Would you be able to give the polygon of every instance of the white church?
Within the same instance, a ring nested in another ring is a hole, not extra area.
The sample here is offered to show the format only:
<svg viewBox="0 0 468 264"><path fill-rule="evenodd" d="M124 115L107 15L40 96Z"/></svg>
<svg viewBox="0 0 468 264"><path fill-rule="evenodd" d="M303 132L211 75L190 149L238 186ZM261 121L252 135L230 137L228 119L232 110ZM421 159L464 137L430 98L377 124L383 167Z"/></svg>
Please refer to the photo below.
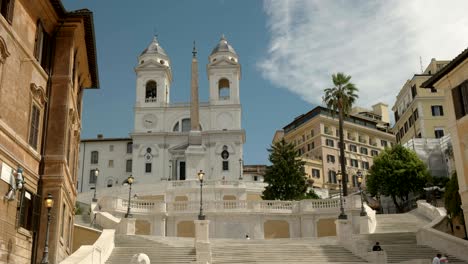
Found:
<svg viewBox="0 0 468 264"><path fill-rule="evenodd" d="M162 180L179 180L196 179L198 171L203 170L207 179L222 179L229 180L242 178L242 158L245 133L241 125L241 110L239 86L241 71L237 53L223 36L210 54L207 69L209 84L209 102L199 102L198 91L198 64L195 47L193 51L192 66L191 100L184 103L172 103L170 99L172 78L171 60L155 37L138 58L138 64L135 68L136 76L136 100L134 110L134 128L130 138L110 139L99 137L97 139L83 140L80 147L80 164L78 192L88 191L97 184L98 190L120 184L130 173L134 176L137 184L156 183ZM99 176L94 178L94 169L99 169Z"/></svg>

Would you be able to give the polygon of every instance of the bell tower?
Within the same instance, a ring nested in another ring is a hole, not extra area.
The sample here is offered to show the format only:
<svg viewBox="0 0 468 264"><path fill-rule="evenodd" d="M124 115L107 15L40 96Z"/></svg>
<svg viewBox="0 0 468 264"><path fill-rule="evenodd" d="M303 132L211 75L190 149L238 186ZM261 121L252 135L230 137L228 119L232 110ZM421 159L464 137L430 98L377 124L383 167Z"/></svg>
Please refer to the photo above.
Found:
<svg viewBox="0 0 468 264"><path fill-rule="evenodd" d="M152 41L146 49L142 52L138 58L138 64L135 68L135 72L137 77L136 86L136 107L151 107L166 106L170 101L170 87L172 80L171 62L165 51L160 45L156 36L154 36Z"/></svg>
<svg viewBox="0 0 468 264"><path fill-rule="evenodd" d="M236 104L240 104L239 83L241 76L241 69L238 60L238 55L223 35L216 46L211 53L209 57L209 62L207 66L207 70L209 82L210 97L209 100L211 105Z"/></svg>

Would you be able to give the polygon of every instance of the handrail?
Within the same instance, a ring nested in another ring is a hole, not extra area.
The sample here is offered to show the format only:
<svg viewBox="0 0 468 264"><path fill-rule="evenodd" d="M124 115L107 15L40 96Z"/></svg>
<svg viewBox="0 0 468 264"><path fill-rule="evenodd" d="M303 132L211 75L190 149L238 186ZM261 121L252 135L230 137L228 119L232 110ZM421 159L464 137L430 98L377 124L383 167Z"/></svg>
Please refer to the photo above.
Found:
<svg viewBox="0 0 468 264"><path fill-rule="evenodd" d="M71 255L64 260L59 263L61 264L104 264L107 260L111 254L114 247L115 230L111 229L104 229L99 237L93 245L88 245L82 246L76 251Z"/></svg>

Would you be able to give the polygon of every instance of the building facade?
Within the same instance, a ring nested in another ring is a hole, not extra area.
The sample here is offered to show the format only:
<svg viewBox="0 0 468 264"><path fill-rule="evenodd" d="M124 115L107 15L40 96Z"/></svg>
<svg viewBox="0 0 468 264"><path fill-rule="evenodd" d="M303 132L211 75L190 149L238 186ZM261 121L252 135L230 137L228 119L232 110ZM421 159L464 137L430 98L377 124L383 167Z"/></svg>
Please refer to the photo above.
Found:
<svg viewBox="0 0 468 264"><path fill-rule="evenodd" d="M395 119L395 123L392 129L396 137L397 143L403 144L414 138L440 138L447 134L446 124L448 119L444 109L446 110L447 106L445 102L445 90L425 89L421 87L422 83L427 80L449 62L447 61L438 61L432 58L431 62L422 74L416 74L404 84L397 96L395 103L392 109Z"/></svg>
<svg viewBox="0 0 468 264"><path fill-rule="evenodd" d="M340 170L339 155L338 115L332 115L332 110L319 106L308 112L298 117L284 127L282 131L277 131L274 137L274 141L284 138L286 142L293 143L300 155L306 162L306 173L313 181L313 186L318 188L335 189L339 188L336 173ZM353 108L350 115L345 118L344 127L345 152L347 169L349 177L348 182L349 187L357 187L357 173L360 169L364 176L372 165L374 156L378 155L385 147L389 147L395 143L395 137L388 130L388 107L384 104L380 103L373 106L373 110L368 110L358 107Z"/></svg>
<svg viewBox="0 0 468 264"><path fill-rule="evenodd" d="M43 200L49 192L53 195L55 203L51 211L51 223L49 243L49 263L57 263L71 253L71 248L74 205L76 196L77 151L80 137L81 119L81 105L84 88L98 88L98 80L92 14L89 10L66 11L59 0L19 1L8 0L0 2L0 167L1 174L0 191L5 201L0 204L0 263L38 263L43 256L47 215Z"/></svg>
<svg viewBox="0 0 468 264"><path fill-rule="evenodd" d="M448 125L447 126L451 137L453 149L453 157L455 161L455 165L458 179L459 189L465 221L468 222L468 49L466 49L428 80L422 84L422 88L442 90L445 92L445 102L447 106Z"/></svg>

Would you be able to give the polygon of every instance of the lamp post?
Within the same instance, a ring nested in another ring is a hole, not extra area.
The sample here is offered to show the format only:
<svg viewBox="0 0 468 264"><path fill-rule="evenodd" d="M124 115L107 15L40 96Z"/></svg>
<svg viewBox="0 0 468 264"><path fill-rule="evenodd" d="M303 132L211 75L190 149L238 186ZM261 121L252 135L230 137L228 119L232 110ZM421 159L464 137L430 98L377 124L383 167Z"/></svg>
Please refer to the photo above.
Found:
<svg viewBox="0 0 468 264"><path fill-rule="evenodd" d="M97 185L97 181L99 174L99 170L97 167L94 171L95 180L94 189L94 196L93 194L92 202L97 202L96 193Z"/></svg>
<svg viewBox="0 0 468 264"><path fill-rule="evenodd" d="M131 174L126 180L125 182L129 185L129 196L128 200L127 213L125 214L125 218L132 218L132 214L130 213L131 207L130 208L131 202L131 190L134 179Z"/></svg>
<svg viewBox="0 0 468 264"><path fill-rule="evenodd" d="M49 193L47 197L44 200L45 207L47 208L47 218L46 235L45 244L43 253L43 257L41 261L41 264L47 264L49 263L48 256L48 251L49 235L49 231L51 216L50 212L52 207L54 203L53 196Z"/></svg>
<svg viewBox="0 0 468 264"><path fill-rule="evenodd" d="M202 169L198 172L198 176L200 183L200 209L198 217L198 220L205 220L205 215L203 213L203 178L205 174Z"/></svg>
<svg viewBox="0 0 468 264"><path fill-rule="evenodd" d="M367 214L364 208L363 203L363 194L361 184L362 184L363 176L361 171L359 169L357 173L358 179L357 177L358 183L358 187L360 192L361 204L361 209L360 216L366 216Z"/></svg>
<svg viewBox="0 0 468 264"><path fill-rule="evenodd" d="M341 184L342 180L342 175L341 171L338 171L337 176L337 177L339 184L339 189L340 207L340 216L339 214L338 219L347 219L347 215L345 214L343 205L342 188Z"/></svg>
<svg viewBox="0 0 468 264"><path fill-rule="evenodd" d="M239 180L243 180L242 173L242 168L243 170L242 165L242 160L240 157L239 162Z"/></svg>

